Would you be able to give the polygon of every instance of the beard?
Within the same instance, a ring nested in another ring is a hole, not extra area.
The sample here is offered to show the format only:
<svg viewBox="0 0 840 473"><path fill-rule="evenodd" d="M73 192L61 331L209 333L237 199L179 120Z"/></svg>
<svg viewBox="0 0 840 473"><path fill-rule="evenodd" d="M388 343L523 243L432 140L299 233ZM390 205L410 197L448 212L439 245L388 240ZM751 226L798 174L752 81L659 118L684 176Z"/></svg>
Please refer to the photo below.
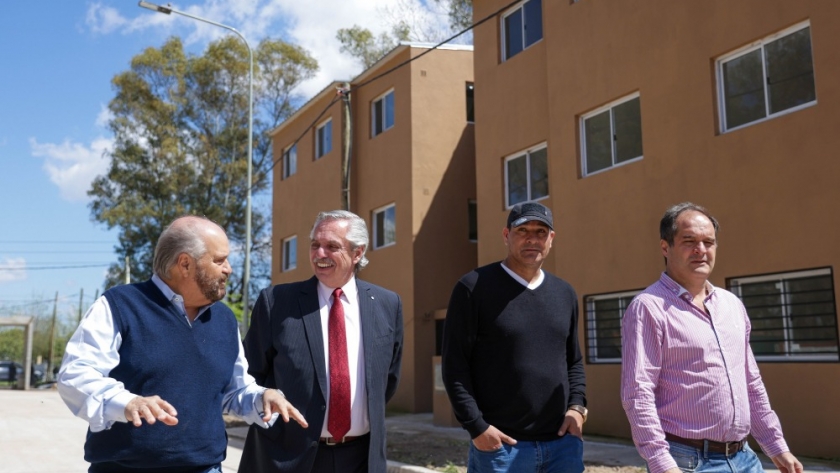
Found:
<svg viewBox="0 0 840 473"><path fill-rule="evenodd" d="M198 265L195 277L195 280L203 295L212 302L215 302L223 299L226 293L226 277L215 279L207 273L202 265Z"/></svg>

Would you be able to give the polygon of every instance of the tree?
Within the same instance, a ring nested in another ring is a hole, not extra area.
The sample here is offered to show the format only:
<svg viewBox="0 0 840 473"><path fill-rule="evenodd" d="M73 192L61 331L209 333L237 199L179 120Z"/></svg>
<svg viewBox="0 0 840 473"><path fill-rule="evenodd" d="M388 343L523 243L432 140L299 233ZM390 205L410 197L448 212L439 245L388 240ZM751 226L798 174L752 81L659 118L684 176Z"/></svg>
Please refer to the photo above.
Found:
<svg viewBox="0 0 840 473"><path fill-rule="evenodd" d="M391 25L390 32L376 36L370 30L357 25L350 28L339 29L336 36L341 45L341 52L349 54L359 60L366 70L402 41L438 43L472 25L472 0L435 0L433 5L428 3L422 4L414 0L398 0L379 11L385 23ZM455 41L471 42L471 35L467 35ZM444 16L448 17L448 27L442 26L444 23L439 20Z"/></svg>
<svg viewBox="0 0 840 473"><path fill-rule="evenodd" d="M170 38L159 48L150 47L132 59L130 69L115 76L112 82L116 94L108 106L113 116L109 124L115 140L106 174L95 179L88 193L92 198L90 207L93 220L119 230L119 242L115 249L120 258L110 269L105 284L106 288L122 282L124 256L130 257L132 279L145 279L151 276L154 245L166 225L181 214L205 215L225 228L233 249L244 247L246 194L249 184L254 195L268 188L272 163L271 142L267 133L290 115L298 98L296 87L318 71L317 62L302 48L279 40L265 39L255 48L253 182L246 182L248 110L248 50L237 37L228 36L210 44L201 56L185 54L180 38ZM269 223L270 215L255 206L252 213L253 255L270 248ZM250 291L254 291L266 283L269 270L265 258L251 258L254 262ZM242 296L242 261L234 260L235 271L231 278L230 294Z"/></svg>
<svg viewBox="0 0 840 473"><path fill-rule="evenodd" d="M377 37L368 29L355 25L351 28L338 29L337 38L342 45L340 49L341 53L347 53L361 61L365 69L370 67L402 41L408 40L408 26L404 23L396 24L390 34L382 33Z"/></svg>
<svg viewBox="0 0 840 473"><path fill-rule="evenodd" d="M448 9L448 14L450 27L456 32L464 30L470 27L473 23L472 0L435 0L435 4L446 6Z"/></svg>

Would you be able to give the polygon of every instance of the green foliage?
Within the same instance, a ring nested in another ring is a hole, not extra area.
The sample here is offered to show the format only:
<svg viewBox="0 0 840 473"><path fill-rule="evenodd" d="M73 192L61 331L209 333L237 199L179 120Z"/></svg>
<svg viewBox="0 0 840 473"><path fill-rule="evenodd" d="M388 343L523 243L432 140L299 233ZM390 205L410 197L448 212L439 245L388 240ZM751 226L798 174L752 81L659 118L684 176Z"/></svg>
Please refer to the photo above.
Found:
<svg viewBox="0 0 840 473"><path fill-rule="evenodd" d="M369 30L358 25L348 28L339 29L336 36L341 45L340 51L349 54L359 60L363 65L365 69L369 68L392 49L398 45L400 41L408 40L409 28L403 21L393 26L391 35L383 33L377 37Z"/></svg>
<svg viewBox="0 0 840 473"><path fill-rule="evenodd" d="M435 0L436 4L448 3L448 14L450 26L454 31L461 31L470 27L473 23L472 0Z"/></svg>
<svg viewBox="0 0 840 473"><path fill-rule="evenodd" d="M442 41L456 32L469 28L473 23L472 0L434 0L435 8L425 7L419 8L417 4L408 0L397 0L380 12L385 18L385 23L391 25L390 32L376 36L369 30L358 25L348 28L339 29L336 36L341 45L340 52L346 53L360 61L366 70L403 41L436 42ZM444 15L448 17L448 29L434 19ZM427 9L428 16L421 11Z"/></svg>
<svg viewBox="0 0 840 473"><path fill-rule="evenodd" d="M24 348L24 330L17 328L8 328L4 329L0 329L0 360L18 360L22 359Z"/></svg>
<svg viewBox="0 0 840 473"><path fill-rule="evenodd" d="M97 178L88 193L92 198L90 209L93 220L119 230L118 261L110 268L105 288L123 282L123 257L129 256L133 281L151 277L154 245L166 225L177 217L186 214L204 215L225 227L233 249L244 247L246 194L250 184L253 195L268 189L272 156L269 132L291 114L298 97L295 93L297 86L317 72L317 62L302 48L278 40L264 39L254 51L254 102L253 181L246 183L248 130L249 56L246 45L236 36L228 36L210 44L201 56L185 54L180 38L172 37L159 48L150 47L132 59L130 69L115 76L112 81L115 95L108 106L113 115L109 124L114 136L114 145L110 154L111 164L106 174ZM270 254L269 213L255 206L252 212L253 260L251 292L264 285L269 273L269 258L253 256ZM236 259L229 292L235 295L242 293L242 265Z"/></svg>

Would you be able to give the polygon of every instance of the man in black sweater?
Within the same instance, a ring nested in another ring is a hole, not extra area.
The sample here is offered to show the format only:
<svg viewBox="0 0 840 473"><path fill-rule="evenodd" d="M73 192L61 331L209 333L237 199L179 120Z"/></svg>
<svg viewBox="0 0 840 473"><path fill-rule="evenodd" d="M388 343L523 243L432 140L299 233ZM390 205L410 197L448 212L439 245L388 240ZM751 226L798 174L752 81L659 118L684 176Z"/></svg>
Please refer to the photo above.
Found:
<svg viewBox="0 0 840 473"><path fill-rule="evenodd" d="M578 306L576 292L567 282L540 269L555 236L552 212L541 204L530 202L513 206L502 234L509 253L504 260L478 268L462 277L453 290L444 327L442 362L444 383L456 417L472 438L468 467L470 472L535 471L578 473L583 471L582 425L586 419L585 376L577 336Z"/></svg>

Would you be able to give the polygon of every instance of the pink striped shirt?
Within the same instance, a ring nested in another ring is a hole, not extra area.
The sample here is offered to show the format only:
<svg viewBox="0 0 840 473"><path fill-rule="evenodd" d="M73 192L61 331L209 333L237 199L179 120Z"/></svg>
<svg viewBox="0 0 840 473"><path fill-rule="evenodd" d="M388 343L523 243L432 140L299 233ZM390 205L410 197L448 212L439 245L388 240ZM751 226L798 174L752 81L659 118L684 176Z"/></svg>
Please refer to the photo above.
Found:
<svg viewBox="0 0 840 473"><path fill-rule="evenodd" d="M721 442L741 440L751 433L767 455L772 457L788 450L777 415L772 409L749 343L750 322L743 304L734 294L707 283L708 294L704 301L708 314L692 304L690 294L663 272L658 281L636 296L627 309L622 322L622 368L621 391L622 403L629 420L634 441L640 454L648 463L651 473L660 473L677 466L670 454L664 435L665 431L684 438L712 440Z"/></svg>

